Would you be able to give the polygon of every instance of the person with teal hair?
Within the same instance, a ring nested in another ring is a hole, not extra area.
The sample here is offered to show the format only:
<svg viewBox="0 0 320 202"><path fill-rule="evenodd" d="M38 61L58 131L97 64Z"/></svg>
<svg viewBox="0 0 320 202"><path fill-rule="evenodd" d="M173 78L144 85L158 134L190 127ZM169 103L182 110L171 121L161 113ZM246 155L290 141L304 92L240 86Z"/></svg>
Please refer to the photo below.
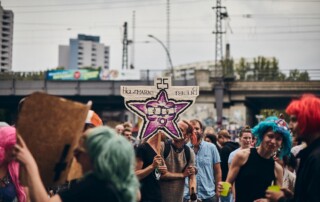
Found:
<svg viewBox="0 0 320 202"><path fill-rule="evenodd" d="M50 198L49 198L41 180L37 166L34 159L21 137L18 137L18 144L15 145L15 149L13 153L15 157L26 169L28 177L28 186L30 189L30 197L33 202L69 202L73 201L82 202L133 202L137 201L139 187L139 183L134 171L134 164L135 160L133 148L127 140L121 136L118 136L113 129L105 126L100 126L95 128L87 130L81 138L78 146L75 151L75 156L83 168L86 173L83 178L78 181L73 187Z"/></svg>
<svg viewBox="0 0 320 202"><path fill-rule="evenodd" d="M265 197L265 190L271 185L275 185L282 186L283 178L283 170L280 164L274 161L274 156L278 151L280 157L290 154L291 142L291 137L287 123L282 119L275 117L268 117L267 119L259 123L252 129L252 133L257 139L256 147L240 150L236 153L231 163L226 181L231 184L235 183L235 201L240 202L256 201ZM223 187L220 182L217 190L222 191Z"/></svg>
<svg viewBox="0 0 320 202"><path fill-rule="evenodd" d="M281 159L285 156L290 154L291 149L292 145L292 138L289 129L289 127L285 120L279 118L275 116L270 116L263 121L261 122L252 129L252 133L256 138L256 146L258 146L262 143L263 139L263 137L266 131L272 129L272 131L278 134L282 134L282 144L280 148L277 152L279 152L278 154Z"/></svg>

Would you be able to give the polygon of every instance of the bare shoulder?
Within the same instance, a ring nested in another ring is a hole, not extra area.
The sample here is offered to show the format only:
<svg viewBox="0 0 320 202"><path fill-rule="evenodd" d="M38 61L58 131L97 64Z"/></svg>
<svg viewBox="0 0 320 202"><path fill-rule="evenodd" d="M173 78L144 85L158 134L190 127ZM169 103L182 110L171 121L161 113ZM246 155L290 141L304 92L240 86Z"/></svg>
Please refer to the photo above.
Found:
<svg viewBox="0 0 320 202"><path fill-rule="evenodd" d="M281 165L277 162L275 162L275 172L279 172L282 173L283 171L283 169Z"/></svg>
<svg viewBox="0 0 320 202"><path fill-rule="evenodd" d="M49 202L62 202L62 200L58 194L55 195L51 198L47 201Z"/></svg>
<svg viewBox="0 0 320 202"><path fill-rule="evenodd" d="M240 149L237 153L236 151L235 157L243 159L243 158L246 159L249 157L250 153L250 149L249 148L247 149Z"/></svg>
<svg viewBox="0 0 320 202"><path fill-rule="evenodd" d="M250 154L250 149L242 149L237 152L236 153L234 157L234 161L238 164L242 165L247 161Z"/></svg>

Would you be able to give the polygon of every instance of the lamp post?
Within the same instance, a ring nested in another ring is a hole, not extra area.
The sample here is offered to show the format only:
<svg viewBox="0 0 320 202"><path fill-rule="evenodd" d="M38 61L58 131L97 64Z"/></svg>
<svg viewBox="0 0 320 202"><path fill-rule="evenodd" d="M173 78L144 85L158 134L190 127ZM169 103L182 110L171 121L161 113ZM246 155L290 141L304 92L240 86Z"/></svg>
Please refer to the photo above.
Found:
<svg viewBox="0 0 320 202"><path fill-rule="evenodd" d="M171 69L170 72L171 70L171 75L174 80L174 73L173 66L170 54L167 48L163 43L163 42L154 36L153 35L149 35L147 36L154 39L158 42L159 42L164 49L167 55L168 60L170 64Z"/></svg>

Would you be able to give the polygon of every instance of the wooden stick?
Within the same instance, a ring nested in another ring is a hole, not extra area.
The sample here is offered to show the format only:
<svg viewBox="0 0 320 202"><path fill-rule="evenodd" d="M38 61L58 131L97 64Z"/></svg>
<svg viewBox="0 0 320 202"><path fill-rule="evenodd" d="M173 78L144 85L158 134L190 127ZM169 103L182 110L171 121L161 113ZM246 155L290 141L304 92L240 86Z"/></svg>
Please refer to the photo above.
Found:
<svg viewBox="0 0 320 202"><path fill-rule="evenodd" d="M161 144L161 140L162 132L159 131L157 135L158 136L157 145L157 149L156 147L157 151L157 154L160 155L161 155L160 152Z"/></svg>

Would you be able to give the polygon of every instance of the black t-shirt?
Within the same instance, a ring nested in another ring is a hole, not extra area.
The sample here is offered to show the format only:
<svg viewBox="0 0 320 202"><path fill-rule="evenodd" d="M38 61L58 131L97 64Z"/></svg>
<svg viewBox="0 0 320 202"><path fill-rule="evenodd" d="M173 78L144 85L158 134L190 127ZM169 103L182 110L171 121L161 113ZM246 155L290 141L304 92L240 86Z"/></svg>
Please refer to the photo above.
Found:
<svg viewBox="0 0 320 202"><path fill-rule="evenodd" d="M60 197L63 202L120 202L120 199L117 199L117 195L113 187L110 183L106 183L105 181L100 180L95 176L92 174L90 174L84 178L80 180L73 186L70 189L60 193L58 193Z"/></svg>
<svg viewBox="0 0 320 202"><path fill-rule="evenodd" d="M151 173L140 181L141 187L140 189L141 193L141 202L145 201L156 202L161 201L161 194L159 182L156 178L155 176L155 172L153 170ZM142 143L136 150L136 157L141 159L143 161L143 165L142 169L146 168L147 167L153 163L153 159L157 154L156 153L151 147L148 143Z"/></svg>
<svg viewBox="0 0 320 202"><path fill-rule="evenodd" d="M228 160L230 153L239 148L239 144L235 142L227 141L221 149L220 152L221 163L220 163L222 174L222 181L226 181L226 180L228 173L229 169Z"/></svg>

